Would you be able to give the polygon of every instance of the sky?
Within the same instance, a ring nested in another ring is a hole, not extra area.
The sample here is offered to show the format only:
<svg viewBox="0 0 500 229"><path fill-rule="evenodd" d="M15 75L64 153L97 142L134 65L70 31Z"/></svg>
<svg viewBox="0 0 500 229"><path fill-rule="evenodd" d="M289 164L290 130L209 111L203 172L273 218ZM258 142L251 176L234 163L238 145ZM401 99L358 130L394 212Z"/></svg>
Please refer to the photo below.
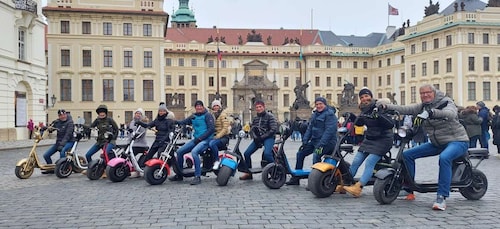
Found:
<svg viewBox="0 0 500 229"><path fill-rule="evenodd" d="M189 6L194 12L198 27L203 28L211 28L215 26L222 28L281 29L315 29L331 31L338 35L348 35L365 36L373 32L385 32L388 25L399 27L409 18L411 26L423 19L425 6L430 5L428 0L339 0L189 0ZM164 10L169 14L178 9L179 0L164 0ZM454 2L454 0L432 0L433 3L439 2L441 11ZM388 16L388 4L399 10L399 16ZM42 0L42 6L46 5L47 0Z"/></svg>

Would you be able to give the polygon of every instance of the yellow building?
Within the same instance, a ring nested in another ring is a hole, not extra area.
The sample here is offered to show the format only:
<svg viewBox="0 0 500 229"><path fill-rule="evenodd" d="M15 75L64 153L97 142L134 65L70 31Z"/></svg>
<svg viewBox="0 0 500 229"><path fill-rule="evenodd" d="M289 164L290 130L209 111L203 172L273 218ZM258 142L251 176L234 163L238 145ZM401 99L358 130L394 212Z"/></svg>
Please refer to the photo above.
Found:
<svg viewBox="0 0 500 229"><path fill-rule="evenodd" d="M295 86L309 82L305 96L311 103L318 96L324 96L335 105L339 105L346 82L354 83L356 92L365 86L370 88L376 97L393 97L400 105L419 102L418 87L426 83L432 84L449 95L461 106L471 105L482 99L490 108L500 100L500 8L490 7L478 0L469 0L463 8L450 5L441 12L427 16L414 25L406 24L403 28L388 27L386 33L372 33L366 36L339 36L330 31L290 29L257 29L197 28L194 15L188 8L188 0L180 0L179 8L172 16L172 26L166 31L167 14L162 11L163 1L151 1L127 0L105 4L100 1L82 0L78 2L50 1L43 11L50 23L47 36L49 55L49 94L55 94L59 100L49 114L55 117L55 111L60 108L70 110L74 117L83 116L88 124L95 116L94 110L101 103L107 104L118 123L125 123L131 119L133 110L142 106L152 118L160 101L165 101L170 108L179 110L187 116L195 100L203 100L207 106L219 95L228 112L247 121L252 117L251 102L257 96L266 100L266 106L281 120L288 118L296 96Z"/></svg>

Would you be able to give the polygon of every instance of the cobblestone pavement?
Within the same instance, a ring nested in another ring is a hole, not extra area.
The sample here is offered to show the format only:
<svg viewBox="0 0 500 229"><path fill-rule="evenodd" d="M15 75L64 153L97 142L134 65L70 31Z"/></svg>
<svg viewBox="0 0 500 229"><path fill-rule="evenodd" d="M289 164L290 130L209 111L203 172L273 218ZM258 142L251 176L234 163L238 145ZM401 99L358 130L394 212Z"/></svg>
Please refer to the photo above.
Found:
<svg viewBox="0 0 500 229"><path fill-rule="evenodd" d="M375 200L370 186L364 188L362 197L355 199L348 195L335 194L327 198L317 198L305 189L308 180L302 180L300 186L285 186L277 190L270 190L262 183L259 174L251 181L239 181L236 174L225 188L217 186L214 174L202 178L202 185L189 186L190 178L180 182L166 181L163 185L151 186L141 178L130 178L120 183L113 183L106 179L91 181L81 174L72 174L69 178L60 179L53 175L43 175L37 169L30 179L20 180L13 174L16 162L27 155L32 141L19 141L15 142L0 142L0 228L191 228L195 229L216 228L370 228L378 227L393 228L498 228L500 221L498 217L500 197L498 191L500 187L498 175L500 160L495 157L483 161L479 167L489 178L489 191L480 201L468 201L458 193L453 193L447 201L448 207L446 211L432 211L431 206L435 198L436 193L418 193L415 201L397 200L389 205L379 205ZM417 181L437 181L437 157L417 160ZM301 143L288 141L285 148L291 164L295 165L295 153ZM79 152L85 153L94 141L90 140L79 144ZM46 140L37 150L40 157L47 148L51 140ZM254 156L254 165L259 162L260 150ZM492 145L490 155L496 155L496 147ZM242 151L248 144L248 139L242 142ZM307 157L305 167L310 166L311 158ZM351 154L347 160L352 160Z"/></svg>

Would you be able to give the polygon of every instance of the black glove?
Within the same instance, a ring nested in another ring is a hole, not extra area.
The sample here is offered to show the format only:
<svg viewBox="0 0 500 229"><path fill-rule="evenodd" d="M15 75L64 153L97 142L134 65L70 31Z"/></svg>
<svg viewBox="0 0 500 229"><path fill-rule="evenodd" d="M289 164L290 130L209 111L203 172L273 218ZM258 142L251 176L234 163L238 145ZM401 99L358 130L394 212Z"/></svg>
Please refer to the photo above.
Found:
<svg viewBox="0 0 500 229"><path fill-rule="evenodd" d="M63 148L63 146L57 146L57 151L61 152Z"/></svg>
<svg viewBox="0 0 500 229"><path fill-rule="evenodd" d="M200 143L202 140L198 138L197 137L194 141L196 145L197 144Z"/></svg>
<svg viewBox="0 0 500 229"><path fill-rule="evenodd" d="M135 122L134 125L137 126L144 126L144 123L141 121L139 120Z"/></svg>

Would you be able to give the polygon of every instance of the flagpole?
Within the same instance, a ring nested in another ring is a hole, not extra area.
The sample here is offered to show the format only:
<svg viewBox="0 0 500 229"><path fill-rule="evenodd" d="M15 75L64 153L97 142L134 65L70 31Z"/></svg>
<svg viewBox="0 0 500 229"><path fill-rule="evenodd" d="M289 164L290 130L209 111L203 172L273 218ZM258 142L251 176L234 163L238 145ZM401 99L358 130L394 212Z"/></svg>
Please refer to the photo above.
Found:
<svg viewBox="0 0 500 229"><path fill-rule="evenodd" d="M219 47L219 42L220 38L219 33L219 29L217 26L217 57L216 55L217 63L217 73L216 71L217 77L217 83L216 94L215 99L218 100L220 99L219 84L220 80L219 71L219 53L220 52Z"/></svg>
<svg viewBox="0 0 500 229"><path fill-rule="evenodd" d="M387 20L388 24L387 22L387 28L389 25L389 19L390 15L389 8L390 10L390 5L388 2L387 11L388 9L387 16Z"/></svg>

